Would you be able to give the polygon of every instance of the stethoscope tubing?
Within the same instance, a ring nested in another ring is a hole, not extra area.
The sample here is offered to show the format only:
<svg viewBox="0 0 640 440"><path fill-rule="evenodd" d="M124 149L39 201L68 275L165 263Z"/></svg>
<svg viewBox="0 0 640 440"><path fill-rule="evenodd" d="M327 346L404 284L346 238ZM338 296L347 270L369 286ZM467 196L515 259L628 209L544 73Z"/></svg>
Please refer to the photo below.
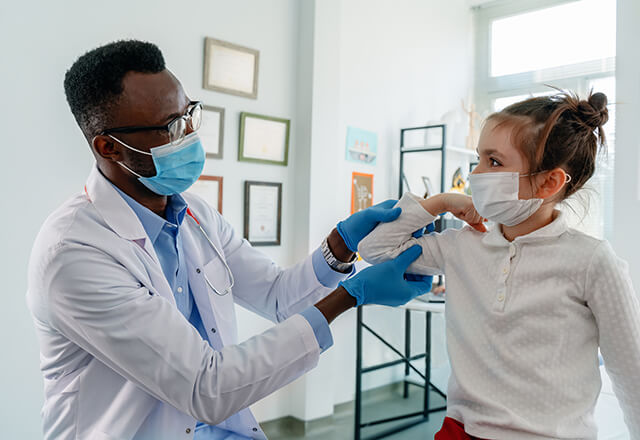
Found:
<svg viewBox="0 0 640 440"><path fill-rule="evenodd" d="M227 263L220 252L201 225L188 207L187 209L187 214L194 222L202 234L216 253L225 267L226 270L229 275L231 283L230 286L225 289L223 293L220 293L216 288L210 281L206 275L203 269L202 273L206 283L218 296L224 296L230 293L235 283L234 277Z"/></svg>

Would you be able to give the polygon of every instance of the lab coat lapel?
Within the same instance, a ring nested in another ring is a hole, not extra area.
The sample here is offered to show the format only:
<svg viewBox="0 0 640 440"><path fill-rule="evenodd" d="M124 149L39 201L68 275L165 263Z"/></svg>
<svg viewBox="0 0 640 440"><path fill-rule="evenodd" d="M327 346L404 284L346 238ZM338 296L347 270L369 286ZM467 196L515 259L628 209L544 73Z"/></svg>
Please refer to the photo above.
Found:
<svg viewBox="0 0 640 440"><path fill-rule="evenodd" d="M95 208L112 230L121 237L132 242L138 247L144 250L143 255L144 261L143 263L150 277L154 290L174 304L175 299L165 276L154 248L141 223L136 214L105 177L99 172L98 167L94 166L85 186L85 192Z"/></svg>

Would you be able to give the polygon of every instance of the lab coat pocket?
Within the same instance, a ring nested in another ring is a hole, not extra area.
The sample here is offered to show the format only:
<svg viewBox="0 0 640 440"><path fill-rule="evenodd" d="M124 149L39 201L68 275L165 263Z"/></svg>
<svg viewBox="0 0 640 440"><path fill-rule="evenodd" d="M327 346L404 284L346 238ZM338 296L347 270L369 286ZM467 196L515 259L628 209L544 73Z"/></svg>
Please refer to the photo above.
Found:
<svg viewBox="0 0 640 440"><path fill-rule="evenodd" d="M206 278L204 285L207 290L217 325L221 331L220 335L225 345L235 343L237 330L234 306L233 294L230 287L232 279L226 266L219 258L215 258L203 266L203 273Z"/></svg>

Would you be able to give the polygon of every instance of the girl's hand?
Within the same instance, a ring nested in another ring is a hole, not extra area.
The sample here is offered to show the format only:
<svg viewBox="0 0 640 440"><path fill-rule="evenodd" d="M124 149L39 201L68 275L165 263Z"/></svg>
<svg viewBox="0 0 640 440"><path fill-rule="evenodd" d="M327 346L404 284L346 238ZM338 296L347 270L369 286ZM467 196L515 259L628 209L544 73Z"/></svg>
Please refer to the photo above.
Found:
<svg viewBox="0 0 640 440"><path fill-rule="evenodd" d="M451 193L442 193L434 196L421 202L424 208L433 215L437 215L443 212L451 212L455 217L468 223L473 228L480 232L488 232L483 222L486 221L476 210L472 202L472 197L463 194Z"/></svg>

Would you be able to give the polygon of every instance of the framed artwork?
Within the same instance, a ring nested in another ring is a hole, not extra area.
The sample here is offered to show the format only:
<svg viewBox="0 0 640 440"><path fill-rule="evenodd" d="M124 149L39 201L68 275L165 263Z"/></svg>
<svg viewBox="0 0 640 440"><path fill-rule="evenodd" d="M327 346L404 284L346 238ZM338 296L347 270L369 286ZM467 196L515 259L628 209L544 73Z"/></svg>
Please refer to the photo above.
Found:
<svg viewBox="0 0 640 440"><path fill-rule="evenodd" d="M257 98L259 61L259 51L227 42L207 37L205 41L204 69L203 88L219 92L255 99Z"/></svg>
<svg viewBox="0 0 640 440"><path fill-rule="evenodd" d="M221 214L222 214L223 200L223 177L219 176L201 175L199 179L193 184L189 191L201 197L209 204Z"/></svg>
<svg viewBox="0 0 640 440"><path fill-rule="evenodd" d="M347 127L346 152L346 160L355 162L364 163L372 165L376 165L377 149L377 133L368 131L353 127Z"/></svg>
<svg viewBox="0 0 640 440"><path fill-rule="evenodd" d="M245 181L244 233L244 237L254 246L258 246L281 245L281 223L282 201L282 183L261 182L253 181Z"/></svg>
<svg viewBox="0 0 640 440"><path fill-rule="evenodd" d="M287 166L288 160L289 141L290 131L290 120L286 119L243 112L240 115L240 134L238 160L244 161Z"/></svg>
<svg viewBox="0 0 640 440"><path fill-rule="evenodd" d="M351 214L367 208L373 205L373 174L369 174L354 172L352 174L351 208Z"/></svg>
<svg viewBox="0 0 640 440"><path fill-rule="evenodd" d="M225 112L224 108L203 105L202 118L201 126L198 132L205 150L207 158L223 159L224 132L224 124Z"/></svg>

